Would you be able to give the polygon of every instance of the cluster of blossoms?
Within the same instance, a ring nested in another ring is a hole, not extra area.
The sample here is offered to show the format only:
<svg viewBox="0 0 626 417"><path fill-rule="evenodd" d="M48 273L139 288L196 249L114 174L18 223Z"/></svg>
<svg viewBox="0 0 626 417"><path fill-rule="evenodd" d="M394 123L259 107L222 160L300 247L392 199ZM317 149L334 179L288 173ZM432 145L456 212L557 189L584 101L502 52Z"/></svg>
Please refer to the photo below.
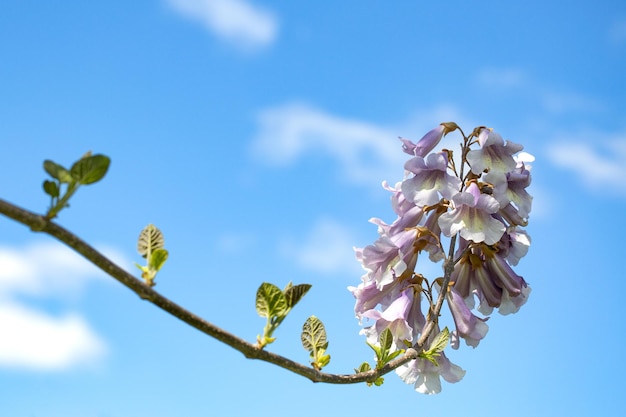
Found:
<svg viewBox="0 0 626 417"><path fill-rule="evenodd" d="M379 237L371 246L355 249L356 256L366 272L357 287L348 287L356 299L355 314L370 325L361 331L372 345L378 344L381 333L389 328L393 337L392 350L416 346L427 322L434 321L435 327L423 345L428 346L439 332L438 317L433 317L435 302L434 290L445 293L445 300L455 324L450 339L451 348L457 349L462 338L468 346L476 347L488 332L487 319L495 307L502 314L516 313L527 300L530 290L525 280L511 269L528 251L531 239L521 227L526 226L533 198L525 191L531 182L529 162L534 158L522 152L523 146L502 139L500 135L485 127L478 127L467 137L455 123L443 123L415 143L401 138L403 151L413 157L405 163L405 179L394 187L382 183L392 194L392 207L398 217L391 225L373 217L370 221L378 226ZM435 364L419 357L398 368L396 372L406 383L413 384L418 392L431 394L441 391L440 377L451 383L459 381L466 373L442 352ZM431 281L416 271L418 256L427 251L430 261L443 263L444 276ZM445 135L456 130L463 135L460 158L456 163L452 151L446 150L431 153ZM442 242L442 235L448 238L447 253Z"/></svg>

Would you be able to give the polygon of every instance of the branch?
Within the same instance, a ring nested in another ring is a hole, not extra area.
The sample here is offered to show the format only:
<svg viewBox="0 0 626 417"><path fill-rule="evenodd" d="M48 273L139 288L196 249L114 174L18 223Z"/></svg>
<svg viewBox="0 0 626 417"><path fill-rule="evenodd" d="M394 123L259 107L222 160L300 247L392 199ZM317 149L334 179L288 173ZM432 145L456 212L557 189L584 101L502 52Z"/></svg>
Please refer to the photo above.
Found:
<svg viewBox="0 0 626 417"><path fill-rule="evenodd" d="M137 278L118 266L76 235L45 217L19 207L0 198L0 213L29 227L33 231L49 234L74 250L110 276L117 280L140 297L200 331L239 351L247 358L260 360L271 363L316 382L339 384L350 384L375 381L381 376L418 357L418 352L422 350L430 334L435 328L447 289L451 271L452 254L447 260L444 283L435 307L434 314L425 327L419 340L414 347L407 350L404 354L388 363L382 368L354 374L332 374L321 372L311 367L296 362L277 354L269 352L230 333L196 315L163 296Z"/></svg>

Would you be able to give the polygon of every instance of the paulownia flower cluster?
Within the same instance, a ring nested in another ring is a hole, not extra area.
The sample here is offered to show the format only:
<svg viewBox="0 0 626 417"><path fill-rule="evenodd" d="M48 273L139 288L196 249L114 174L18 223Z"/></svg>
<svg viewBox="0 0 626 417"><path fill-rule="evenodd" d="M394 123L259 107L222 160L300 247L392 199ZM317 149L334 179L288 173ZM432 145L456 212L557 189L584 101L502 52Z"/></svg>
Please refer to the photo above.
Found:
<svg viewBox="0 0 626 417"><path fill-rule="evenodd" d="M527 225L532 199L526 190L531 181L529 162L535 158L522 151L522 146L505 140L497 133L487 127L477 127L468 137L454 122L440 124L416 143L401 138L403 151L412 157L405 162L405 178L394 186L383 185L391 194L392 207L397 217L390 225L375 217L369 221L378 227L378 240L364 248L355 248L357 258L366 271L357 287L348 287L356 299L355 311L357 318L367 325L361 331L373 347L380 346L381 335L389 329L392 336L391 350L402 350L415 345L429 320L438 323L428 340L434 339L439 332L438 317L433 317L435 292L440 293L445 284L445 300L454 322L454 330L450 333L451 347L457 350L462 338L468 346L476 347L488 332L487 319L495 307L502 314L516 313L526 301L530 292L527 282L512 269L528 251L531 239L523 228ZM452 363L442 351L435 361L419 357L395 370L406 383L413 384L418 392L430 394L441 391L440 377L451 383L461 380L466 371ZM446 276L430 280L419 272L426 254L430 262L440 263L446 259L452 260L454 267ZM444 136L457 130L463 137L459 156L446 149L433 152Z"/></svg>

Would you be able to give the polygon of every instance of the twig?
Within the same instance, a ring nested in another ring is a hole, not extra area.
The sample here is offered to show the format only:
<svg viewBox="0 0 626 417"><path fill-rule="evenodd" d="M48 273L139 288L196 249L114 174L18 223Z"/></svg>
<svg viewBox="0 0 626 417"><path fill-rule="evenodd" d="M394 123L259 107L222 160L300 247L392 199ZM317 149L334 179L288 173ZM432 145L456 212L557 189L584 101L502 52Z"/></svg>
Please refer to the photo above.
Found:
<svg viewBox="0 0 626 417"><path fill-rule="evenodd" d="M381 376L418 357L418 352L422 350L426 341L436 326L438 317L443 304L453 266L452 253L454 246L454 237L451 243L451 252L446 262L444 282L435 307L434 316L426 325L419 340L414 347L407 350L404 354L388 363L382 368L354 374L331 374L318 371L311 367L296 362L277 354L267 351L228 332L196 315L163 296L123 269L118 266L76 235L45 217L19 207L0 198L0 213L29 227L34 231L49 234L68 246L135 293L142 299L153 304L189 325L239 351L247 358L260 360L271 363L307 378L312 381L335 384L350 384L375 381Z"/></svg>

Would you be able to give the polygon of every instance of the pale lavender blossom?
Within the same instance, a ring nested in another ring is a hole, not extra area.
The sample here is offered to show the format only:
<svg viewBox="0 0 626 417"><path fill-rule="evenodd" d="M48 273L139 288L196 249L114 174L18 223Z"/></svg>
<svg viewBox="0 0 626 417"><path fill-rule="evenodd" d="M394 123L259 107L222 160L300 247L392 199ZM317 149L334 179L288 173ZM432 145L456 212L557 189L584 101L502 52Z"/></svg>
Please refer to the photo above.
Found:
<svg viewBox="0 0 626 417"><path fill-rule="evenodd" d="M519 260L526 255L529 249L531 241L530 237L526 231L516 226L506 233L509 244L504 256L509 263L514 266L518 264Z"/></svg>
<svg viewBox="0 0 626 417"><path fill-rule="evenodd" d="M447 301L455 323L456 328L451 335L451 347L455 349L459 347L458 337L465 339L466 344L475 348L485 336L488 330L488 325L484 322L488 319L483 319L478 317L473 314L466 304L462 296L452 287L446 294Z"/></svg>
<svg viewBox="0 0 626 417"><path fill-rule="evenodd" d="M425 394L435 394L441 392L441 384L440 377L450 383L455 383L461 380L467 372L457 365L452 363L447 357L444 352L442 352L436 359L438 366L435 365L427 359L419 358L411 361L395 370L397 374L406 384L413 384L416 391ZM427 346L440 331L438 325L427 343Z"/></svg>
<svg viewBox="0 0 626 417"><path fill-rule="evenodd" d="M512 203L517 216L522 219L527 218L530 212L532 204L532 197L526 190L531 181L530 173L523 164L519 164L514 170L505 173L496 171L489 172L482 177L484 181L493 185L493 196L499 203L502 209Z"/></svg>
<svg viewBox="0 0 626 417"><path fill-rule="evenodd" d="M407 266L402 260L402 255L399 249L389 236L383 235L378 238L374 244L361 249L355 249L357 259L361 262L363 267L368 272L361 278L365 281L374 281L379 289L393 281L395 277L400 275L405 271Z"/></svg>
<svg viewBox="0 0 626 417"><path fill-rule="evenodd" d="M400 139L403 143L402 148L404 152L410 155L424 157L437 146L445 134L446 128L443 124L441 124L430 131L419 140L416 144L409 140L401 138Z"/></svg>
<svg viewBox="0 0 626 417"><path fill-rule="evenodd" d="M408 322L409 314L413 300L413 292L410 288L404 291L382 312L374 309L369 310L363 313L362 317L368 318L375 321L373 325L363 329L361 333L366 335L368 342L373 345L378 343L379 336L385 329L389 328L393 337L393 342L392 349L404 348L404 341L411 341L412 337L412 329Z"/></svg>
<svg viewBox="0 0 626 417"><path fill-rule="evenodd" d="M497 171L500 172L508 172L513 170L516 166L516 162L512 155L522 150L523 146L507 141L506 144L500 135L487 128L482 128L478 137L478 142L481 148L469 151L466 158L474 174L480 174L487 169L491 172Z"/></svg>
<svg viewBox="0 0 626 417"><path fill-rule="evenodd" d="M401 189L407 199L419 206L424 206L433 205L439 202L442 197L448 199L459 192L461 184L460 179L447 173L448 161L447 153L442 152L430 154L426 159L418 156L413 158L406 162L405 169L415 175L403 181Z"/></svg>
<svg viewBox="0 0 626 417"><path fill-rule="evenodd" d="M502 222L490 215L497 212L499 208L499 204L492 196L485 194L481 194L476 183L472 182L465 191L457 194L451 199L454 207L452 211L442 214L439 218L439 225L444 235L448 236L452 236L458 233L466 240L470 240L476 243L483 242L489 245L496 243L500 239L506 228Z"/></svg>

